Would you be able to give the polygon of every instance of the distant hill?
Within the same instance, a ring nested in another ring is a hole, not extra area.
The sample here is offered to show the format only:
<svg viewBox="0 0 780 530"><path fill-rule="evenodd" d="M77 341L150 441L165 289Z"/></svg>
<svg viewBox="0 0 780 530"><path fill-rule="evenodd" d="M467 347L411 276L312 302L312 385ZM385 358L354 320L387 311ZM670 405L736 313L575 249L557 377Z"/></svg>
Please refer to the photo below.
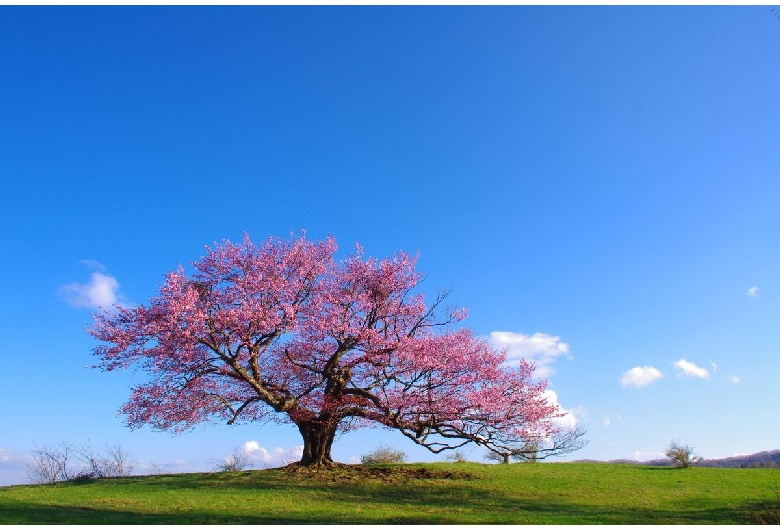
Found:
<svg viewBox="0 0 780 530"><path fill-rule="evenodd" d="M702 467L729 468L780 468L780 450L770 450L748 455L737 456L717 459L705 459L696 465ZM670 466L672 462L668 459L658 459L647 461L642 461L621 459L607 461L607 463L661 466ZM595 463L604 461L588 460L578 460L575 462L584 463Z"/></svg>

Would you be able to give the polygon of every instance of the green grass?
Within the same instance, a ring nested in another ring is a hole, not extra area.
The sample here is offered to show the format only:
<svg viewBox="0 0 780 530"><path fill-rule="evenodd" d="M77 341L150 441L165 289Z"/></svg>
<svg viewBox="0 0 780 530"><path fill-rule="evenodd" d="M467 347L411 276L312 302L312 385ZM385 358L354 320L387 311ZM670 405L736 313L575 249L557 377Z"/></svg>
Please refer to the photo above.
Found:
<svg viewBox="0 0 780 530"><path fill-rule="evenodd" d="M680 469L626 465L558 463L501 465L436 463L368 467L354 466L316 474L278 469L240 472L167 475L94 480L41 486L19 486L0 488L0 524L233 524L321 524L439 524L744 524L753 522L749 511L776 499L774 491L780 484L780 469L726 469L704 468Z"/></svg>

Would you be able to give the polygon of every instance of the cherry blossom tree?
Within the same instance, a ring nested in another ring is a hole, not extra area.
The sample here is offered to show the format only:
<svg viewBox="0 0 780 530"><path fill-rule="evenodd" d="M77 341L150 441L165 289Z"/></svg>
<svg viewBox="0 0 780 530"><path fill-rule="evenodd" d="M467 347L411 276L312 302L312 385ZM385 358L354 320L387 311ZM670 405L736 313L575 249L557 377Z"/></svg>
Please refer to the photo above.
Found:
<svg viewBox="0 0 780 530"><path fill-rule="evenodd" d="M103 370L141 368L151 376L148 382L134 387L122 411L131 429L146 425L178 433L207 421L248 422L271 420L295 424L304 441L300 466L332 466L331 447L337 433L371 425L397 429L414 442L436 453L472 442L499 452L516 449L519 440L553 437L560 431L553 420L561 415L558 407L544 398L546 382L533 379L534 364L523 360L511 368L505 364L506 355L468 329L455 326L467 316L464 309L444 308L445 292L428 304L417 289L422 275L415 270L416 258L400 252L390 259L365 258L360 247L342 261L335 260L336 240L310 241L303 235L286 240L271 238L258 246L247 235L239 245L226 241L209 249L188 277L183 268L168 273L158 293L145 305L99 311L88 332L102 342L94 350Z"/></svg>

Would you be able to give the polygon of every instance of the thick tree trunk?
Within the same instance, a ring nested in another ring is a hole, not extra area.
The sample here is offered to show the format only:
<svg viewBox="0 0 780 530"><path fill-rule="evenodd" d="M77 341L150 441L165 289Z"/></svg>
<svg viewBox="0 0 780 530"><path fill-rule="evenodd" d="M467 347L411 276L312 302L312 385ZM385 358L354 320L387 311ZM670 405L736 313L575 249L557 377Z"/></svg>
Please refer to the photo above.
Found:
<svg viewBox="0 0 780 530"><path fill-rule="evenodd" d="M329 466L333 464L333 460L331 456L331 448L335 435L337 425L330 425L329 423L311 422L297 424L304 441L303 453L298 465L303 466L312 467Z"/></svg>

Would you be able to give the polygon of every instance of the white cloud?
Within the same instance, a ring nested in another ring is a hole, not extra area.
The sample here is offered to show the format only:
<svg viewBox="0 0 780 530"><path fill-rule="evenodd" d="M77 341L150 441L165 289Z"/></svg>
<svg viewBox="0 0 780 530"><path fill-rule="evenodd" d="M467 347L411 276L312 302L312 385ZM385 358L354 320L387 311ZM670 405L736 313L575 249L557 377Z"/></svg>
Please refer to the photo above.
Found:
<svg viewBox="0 0 780 530"><path fill-rule="evenodd" d="M638 366L626 371L622 376L621 381L622 387L628 387L641 388L646 386L663 377L663 375L657 368L650 366Z"/></svg>
<svg viewBox="0 0 780 530"><path fill-rule="evenodd" d="M84 260L79 260L79 263L81 263L90 269L99 272L106 272L106 268L99 262L95 260L88 259Z"/></svg>
<svg viewBox="0 0 780 530"><path fill-rule="evenodd" d="M293 461L298 461L301 457L303 453L303 446L296 446L289 448L275 447L269 450L259 445L257 441L252 440L244 443L242 449L256 465L261 464L267 467L283 466Z"/></svg>
<svg viewBox="0 0 780 530"><path fill-rule="evenodd" d="M24 484L28 482L26 470L26 465L29 461L29 456L13 450L0 447L0 486L6 486Z"/></svg>
<svg viewBox="0 0 780 530"><path fill-rule="evenodd" d="M656 459L662 458L666 455L659 451L655 452L635 451L633 455L633 459L639 461L655 460Z"/></svg>
<svg viewBox="0 0 780 530"><path fill-rule="evenodd" d="M522 358L535 363L536 367L535 376L541 378L546 378L556 373L550 365L559 357L564 355L570 358L568 344L561 341L559 336L554 336L539 332L529 335L505 331L492 331L490 335L490 342L495 348L507 350L507 364L514 364Z"/></svg>
<svg viewBox="0 0 780 530"><path fill-rule="evenodd" d="M683 358L682 358L672 364L678 371L678 377L683 375L698 378L707 379L711 376L708 371Z"/></svg>
<svg viewBox="0 0 780 530"><path fill-rule="evenodd" d="M556 392L548 388L544 392L543 394L549 404L558 406L560 412L567 414L564 416L553 420L554 423L561 427L568 428L573 428L578 424L578 420L573 410L562 407L558 400L558 396Z"/></svg>
<svg viewBox="0 0 780 530"><path fill-rule="evenodd" d="M711 361L710 362L710 363L712 367L712 373L716 373L718 368L718 366L715 362Z"/></svg>
<svg viewBox="0 0 780 530"><path fill-rule="evenodd" d="M21 460L21 457L15 453L7 449L0 447L0 463L7 463L19 461Z"/></svg>
<svg viewBox="0 0 780 530"><path fill-rule="evenodd" d="M73 306L110 309L115 305L122 305L123 296L119 291L119 284L115 277L105 273L105 269L99 262L92 260L82 260L81 262L95 271L91 275L90 281L84 284L76 283L61 285L59 289L59 295L65 302Z"/></svg>
<svg viewBox="0 0 780 530"><path fill-rule="evenodd" d="M756 286L752 286L746 291L745 295L750 297L754 297L758 296L759 290L760 289Z"/></svg>
<svg viewBox="0 0 780 530"><path fill-rule="evenodd" d="M735 375L731 375L728 379L730 382L736 384L740 383L740 381L739 377Z"/></svg>

